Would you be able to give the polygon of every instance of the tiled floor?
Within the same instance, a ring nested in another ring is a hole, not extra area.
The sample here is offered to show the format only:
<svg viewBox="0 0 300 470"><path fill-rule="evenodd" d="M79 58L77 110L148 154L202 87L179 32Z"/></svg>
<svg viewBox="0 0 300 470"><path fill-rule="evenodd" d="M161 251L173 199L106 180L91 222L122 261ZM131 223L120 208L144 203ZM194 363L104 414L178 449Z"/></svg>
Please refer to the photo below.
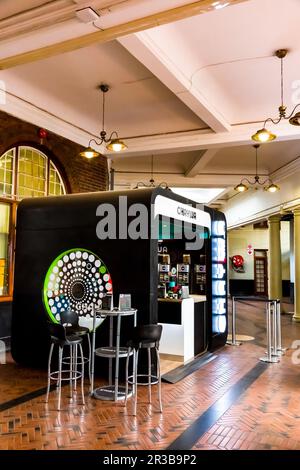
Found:
<svg viewBox="0 0 300 470"><path fill-rule="evenodd" d="M10 407L0 413L0 449L166 449L210 409L248 374L257 366L259 356L264 353L264 313L261 305L241 305L238 309L238 332L255 336L255 342L248 342L237 348L228 346L217 352L217 358L176 384L162 384L164 410L162 414L158 412L155 388L153 392L153 406L147 404L147 389L140 386L137 417L131 416L131 399L126 409L121 402L115 403L99 401L89 397L85 406L75 403L70 404L67 398L68 387L64 388L63 412L55 411L56 391L52 392L49 405L44 404L45 394L18 404L11 401ZM239 396L211 426L194 439L193 449L300 449L300 365L293 365L291 359L293 351L289 351L279 364L268 365L249 387L241 390ZM25 370L14 364L0 365L0 405L27 393L44 387L46 383L45 372ZM290 346L293 339L300 339L300 325L291 322L291 316L283 316L283 333L285 345Z"/></svg>

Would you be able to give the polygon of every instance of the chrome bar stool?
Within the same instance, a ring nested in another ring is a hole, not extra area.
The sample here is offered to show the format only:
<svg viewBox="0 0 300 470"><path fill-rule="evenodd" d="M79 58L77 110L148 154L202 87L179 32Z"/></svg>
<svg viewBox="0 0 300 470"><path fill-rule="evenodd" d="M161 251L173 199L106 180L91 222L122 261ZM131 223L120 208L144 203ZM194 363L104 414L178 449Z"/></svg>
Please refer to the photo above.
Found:
<svg viewBox="0 0 300 470"><path fill-rule="evenodd" d="M159 409L162 413L161 384L160 362L159 353L159 343L162 332L162 325L142 325L133 328L133 334L127 345L126 376L125 403L126 406L128 395L128 390L129 384L131 384L134 398L133 403L133 415L136 415L137 405L137 385L144 385L148 386L148 393L149 403L151 403L151 386L157 384L158 386L158 393ZM138 367L139 351L142 349L147 349L148 359L148 373L144 374L138 373ZM152 368L151 351L154 349L157 361L157 368L155 376L152 373ZM129 359L133 351L133 374L130 376L128 375ZM137 381L141 379L142 381Z"/></svg>
<svg viewBox="0 0 300 470"><path fill-rule="evenodd" d="M91 386L91 352L90 329L87 327L79 325L79 318L77 313L71 310L60 311L60 323L66 328L66 332L67 336L70 335L77 335L81 337L87 337L88 343L88 357L84 357L84 363L88 363L89 379ZM71 357L63 357L63 363L67 364L70 363ZM75 368L76 370L77 357L76 355L75 360ZM75 387L76 389L76 382Z"/></svg>
<svg viewBox="0 0 300 470"><path fill-rule="evenodd" d="M60 324L52 323L48 322L48 328L51 338L51 343L48 361L48 378L46 398L46 402L48 404L51 380L56 381L58 389L58 404L57 409L61 410L61 389L62 381L68 380L70 383L70 396L73 400L73 392L76 387L77 380L81 378L81 386L82 404L85 405L84 392L84 360L82 346L82 337L78 335L74 334L67 335L65 327ZM58 345L59 349L59 356L58 365L59 369L55 371L51 371L51 363L53 351L55 345ZM62 369L63 359L63 351L65 346L70 346L70 358L69 369ZM77 365L78 347L79 345L81 371L77 371Z"/></svg>

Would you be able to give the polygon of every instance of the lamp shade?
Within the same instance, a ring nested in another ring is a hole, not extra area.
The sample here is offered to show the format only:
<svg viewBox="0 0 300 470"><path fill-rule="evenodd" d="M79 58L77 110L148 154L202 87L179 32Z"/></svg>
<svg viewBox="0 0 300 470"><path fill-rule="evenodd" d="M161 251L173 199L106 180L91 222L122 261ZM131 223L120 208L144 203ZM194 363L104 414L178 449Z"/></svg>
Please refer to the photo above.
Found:
<svg viewBox="0 0 300 470"><path fill-rule="evenodd" d="M126 149L127 147L125 143L119 139L117 138L118 139L113 139L108 143L106 147L107 149L115 152L119 152Z"/></svg>
<svg viewBox="0 0 300 470"><path fill-rule="evenodd" d="M249 189L248 188L245 184L241 183L240 183L233 189L236 191L241 192L245 192Z"/></svg>
<svg viewBox="0 0 300 470"><path fill-rule="evenodd" d="M274 134L273 134L265 128L259 130L253 135L252 136L252 140L256 141L257 142L263 143L272 141L276 139L276 135Z"/></svg>
<svg viewBox="0 0 300 470"><path fill-rule="evenodd" d="M100 154L100 153L96 151L89 146L81 152L80 153L79 155L86 158L91 159L99 156Z"/></svg>
<svg viewBox="0 0 300 470"><path fill-rule="evenodd" d="M300 112L297 113L289 119L289 123L292 125L296 126L300 126Z"/></svg>
<svg viewBox="0 0 300 470"><path fill-rule="evenodd" d="M280 187L277 185L273 183L270 184L270 185L265 188L264 189L269 192L272 193L276 192L280 190Z"/></svg>

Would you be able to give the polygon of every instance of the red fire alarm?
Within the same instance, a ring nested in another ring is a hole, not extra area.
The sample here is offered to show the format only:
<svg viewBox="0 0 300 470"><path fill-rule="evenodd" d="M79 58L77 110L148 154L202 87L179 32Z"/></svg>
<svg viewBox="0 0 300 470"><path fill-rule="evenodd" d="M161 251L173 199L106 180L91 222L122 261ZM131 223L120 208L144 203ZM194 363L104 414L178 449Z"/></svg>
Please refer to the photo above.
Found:
<svg viewBox="0 0 300 470"><path fill-rule="evenodd" d="M41 127L38 131L38 134L40 139L40 143L41 145L43 144L45 139L47 138L48 134L47 130L46 130L42 128Z"/></svg>

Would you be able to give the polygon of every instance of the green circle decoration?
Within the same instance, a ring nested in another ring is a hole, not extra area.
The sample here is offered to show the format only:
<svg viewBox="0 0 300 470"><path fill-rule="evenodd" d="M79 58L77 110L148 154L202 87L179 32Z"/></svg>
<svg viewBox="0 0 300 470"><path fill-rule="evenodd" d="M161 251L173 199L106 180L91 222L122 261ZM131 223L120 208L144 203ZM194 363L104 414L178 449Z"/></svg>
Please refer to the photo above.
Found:
<svg viewBox="0 0 300 470"><path fill-rule="evenodd" d="M111 277L106 266L100 258L94 253L86 249L80 248L75 248L66 251L57 256L51 264L48 270L44 281L43 292L43 300L45 308L50 319L55 323L60 323L60 312L71 310L77 312L79 317L85 317L87 320L91 318L90 314L92 305L101 306L102 300L105 296L112 293L112 284Z"/></svg>

